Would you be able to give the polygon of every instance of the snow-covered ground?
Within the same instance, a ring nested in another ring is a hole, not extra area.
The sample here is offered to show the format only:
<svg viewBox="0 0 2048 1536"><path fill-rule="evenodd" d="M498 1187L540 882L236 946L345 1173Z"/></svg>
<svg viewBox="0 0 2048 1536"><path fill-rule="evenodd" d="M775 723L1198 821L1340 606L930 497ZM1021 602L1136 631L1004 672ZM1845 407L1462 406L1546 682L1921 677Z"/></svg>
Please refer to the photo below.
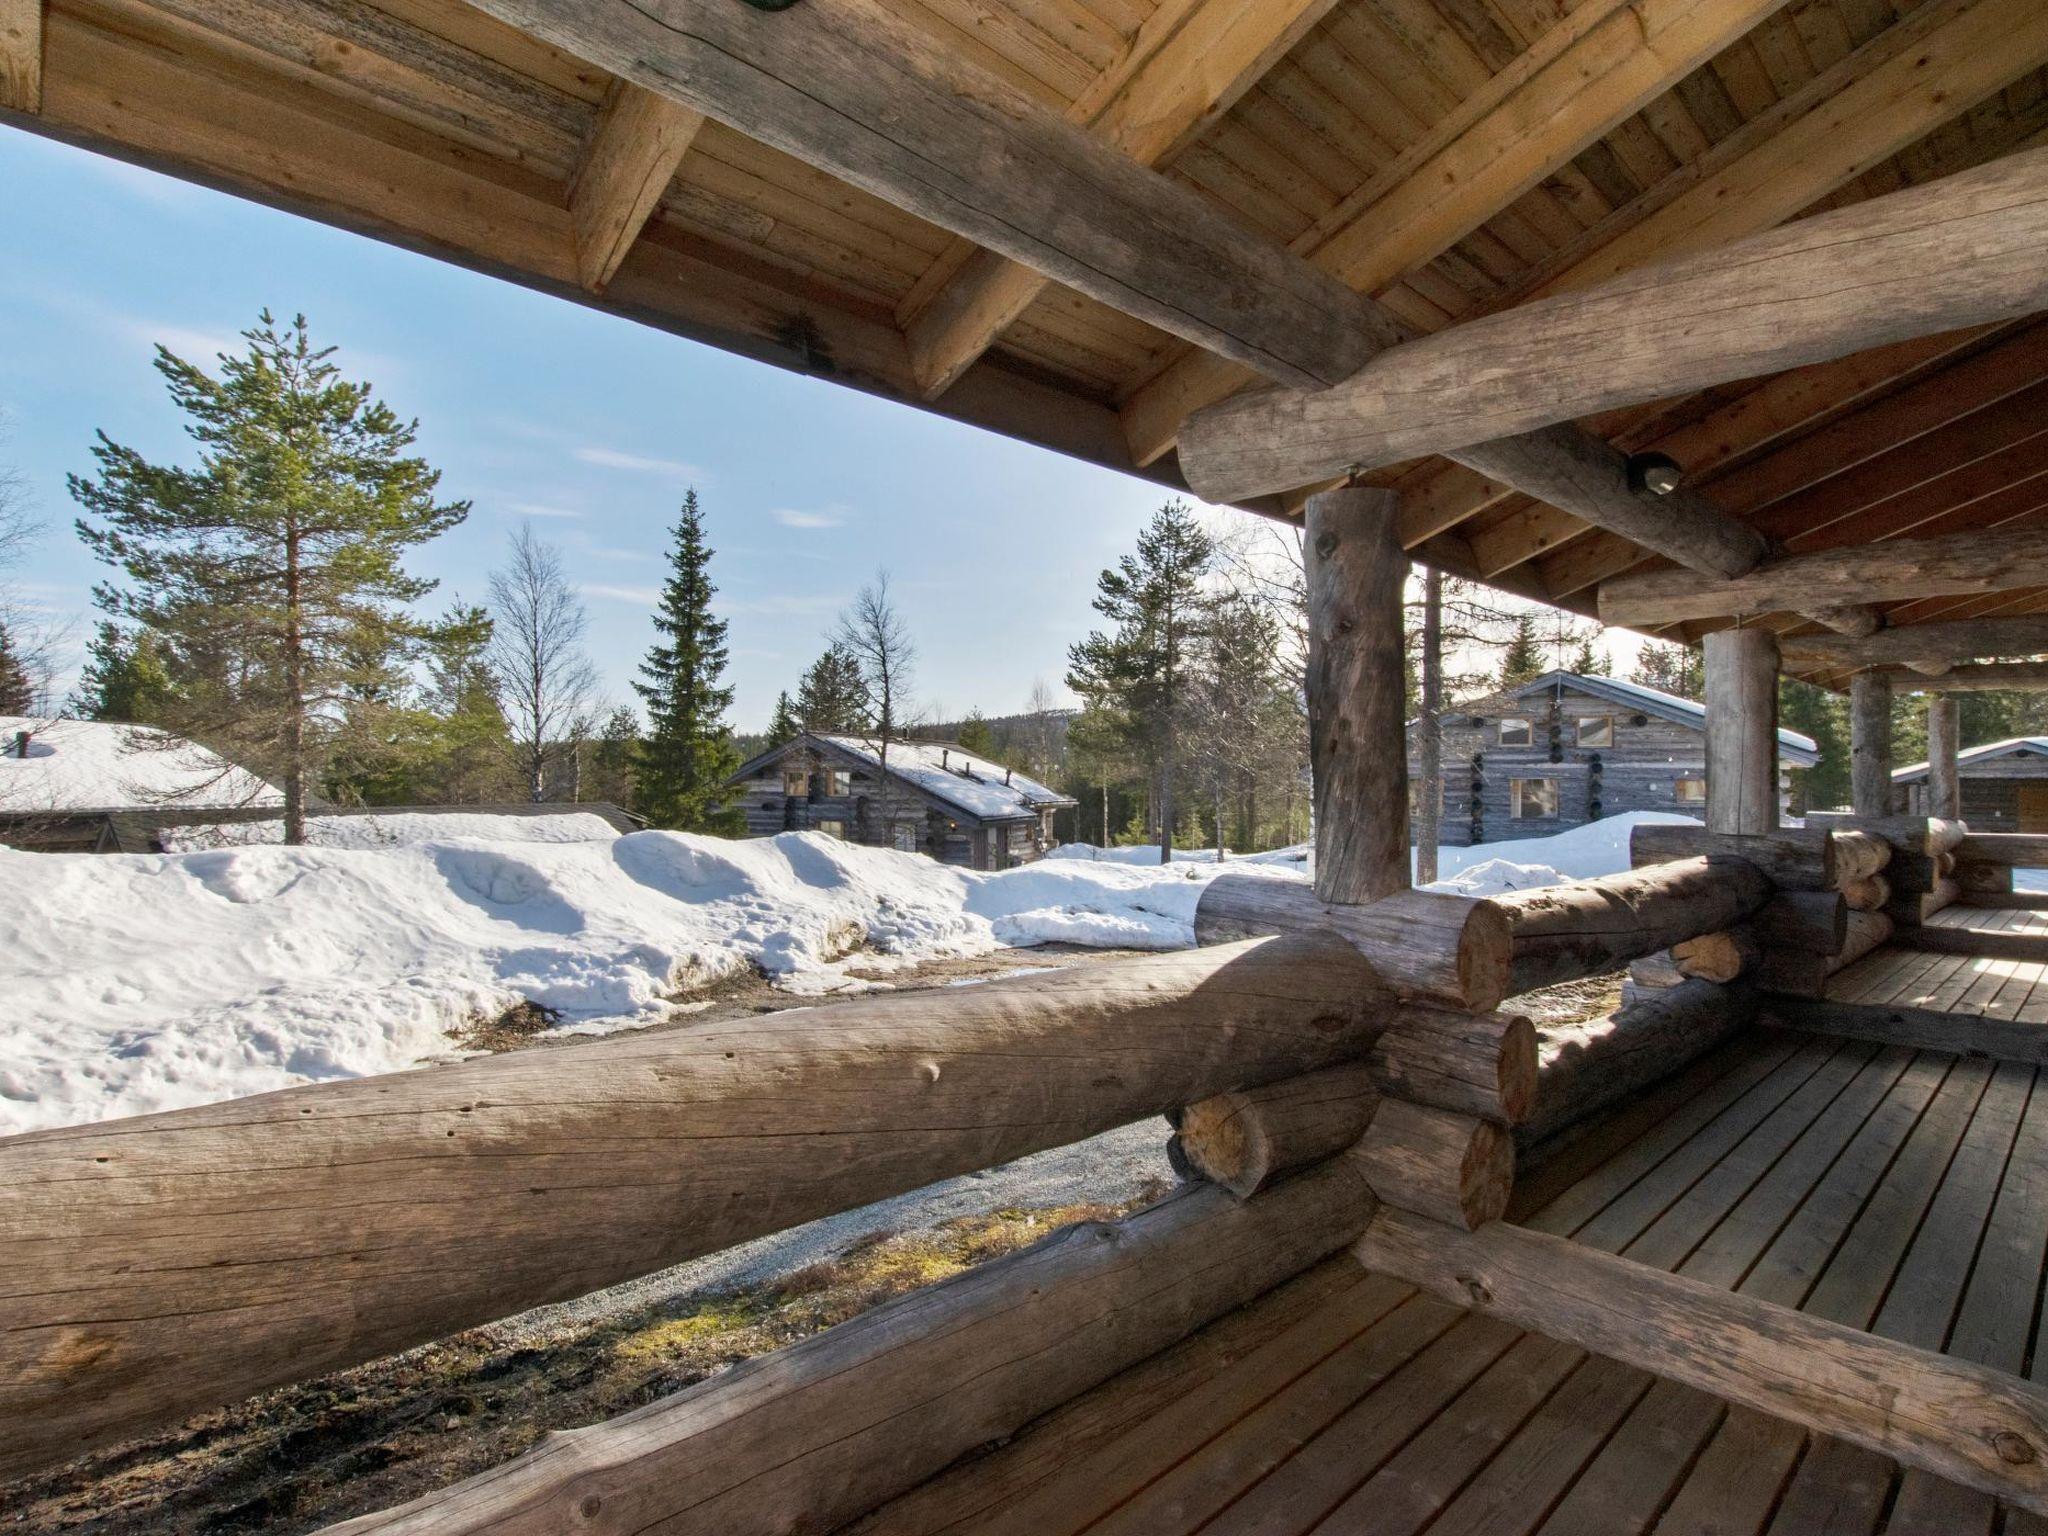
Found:
<svg viewBox="0 0 2048 1536"><path fill-rule="evenodd" d="M1062 857L990 875L803 832L743 842L652 831L619 836L598 818L572 813L553 818L461 817L458 837L397 818L335 818L349 846L241 845L149 857L0 852L0 1002L0 1134L215 1101L305 1082L401 1069L451 1052L448 1032L527 1000L561 1012L564 1028L627 1028L669 1016L678 991L753 967L805 995L852 989L846 956L864 970L1051 942L1163 950L1191 944L1195 905L1216 864ZM1646 816L1617 817L1549 839L1442 851L1443 888L1480 893L1625 868L1628 829ZM1278 879L1303 877L1298 849L1229 863Z"/></svg>

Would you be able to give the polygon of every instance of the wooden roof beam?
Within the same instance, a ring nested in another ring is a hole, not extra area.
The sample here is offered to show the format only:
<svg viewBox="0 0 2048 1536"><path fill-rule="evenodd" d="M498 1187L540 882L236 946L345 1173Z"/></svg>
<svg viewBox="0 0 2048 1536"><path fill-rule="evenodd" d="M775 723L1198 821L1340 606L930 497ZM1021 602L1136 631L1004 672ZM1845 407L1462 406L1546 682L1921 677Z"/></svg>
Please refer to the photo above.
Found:
<svg viewBox="0 0 2048 1536"><path fill-rule="evenodd" d="M2004 528L1909 540L1900 539L1778 558L1737 579L1723 580L1675 569L1621 577L1601 585L1598 609L1603 622L1632 626L1735 615L1824 610L1845 603L1888 602L2000 591L2048 584L2048 524L2028 523Z"/></svg>
<svg viewBox="0 0 2048 1536"><path fill-rule="evenodd" d="M1648 0L1602 0L1581 5L1294 243L1293 249L1363 293L1384 294L1406 274L1427 265L1783 6L1784 0ZM1256 379L1215 356L1189 353L1134 391L1123 412L1135 460L1148 463L1172 447L1182 420L1195 409L1226 397Z"/></svg>
<svg viewBox="0 0 2048 1536"><path fill-rule="evenodd" d="M1890 628L1860 641L1832 635L1796 635L1780 639L1781 658L1789 665L1845 669L1879 666L1910 667L1920 671L1929 666L1951 666L1990 657L2020 657L2048 654L2048 616L2023 615Z"/></svg>
<svg viewBox="0 0 2048 1536"><path fill-rule="evenodd" d="M2039 258L2048 241L2048 149L2037 149L1929 184L1805 219L1780 229L1474 321L1381 353L1345 384L1312 393L1283 390L1244 395L1198 412L1182 428L1179 461L1194 490L1214 502L1281 490L1356 466L1368 467L1545 428L1607 410L1781 371L1920 336L2019 318L2048 307L2048 271Z"/></svg>
<svg viewBox="0 0 2048 1536"><path fill-rule="evenodd" d="M661 200L705 119L701 113L627 81L618 81L570 189L569 206L575 238L578 279L592 292L603 292Z"/></svg>
<svg viewBox="0 0 2048 1536"><path fill-rule="evenodd" d="M2048 61L2048 11L2032 0L1931 0L1658 186L1596 225L1549 270L1522 286L1513 298L1533 297L1594 283L1641 265L1757 233L1794 218L1843 185L1906 149ZM1472 476L1458 486L1467 516L1498 500L1499 489ZM1169 427L1197 407L1223 396L1182 399ZM1133 432L1134 455L1144 457L1150 440ZM1123 410L1129 429L1136 397ZM2028 147L2032 127L2012 147Z"/></svg>
<svg viewBox="0 0 2048 1536"><path fill-rule="evenodd" d="M1276 0L1252 7L1219 0L1171 0L1149 17L1123 58L1068 110L1067 117L1141 165L1161 165L1171 160L1225 113L1331 10L1336 0ZM900 312L922 396L936 399L1044 292L1051 280L1037 270L964 243L934 264L946 280L935 288L921 281Z"/></svg>
<svg viewBox="0 0 2048 1536"><path fill-rule="evenodd" d="M2016 690L2048 691L2048 662L2015 662L1958 666L1940 676L1921 676L1905 669L1894 674L1894 684L1903 691L1945 694L1969 692Z"/></svg>
<svg viewBox="0 0 2048 1536"><path fill-rule="evenodd" d="M0 0L0 108L29 113L40 112L42 104L42 73L44 0Z"/></svg>

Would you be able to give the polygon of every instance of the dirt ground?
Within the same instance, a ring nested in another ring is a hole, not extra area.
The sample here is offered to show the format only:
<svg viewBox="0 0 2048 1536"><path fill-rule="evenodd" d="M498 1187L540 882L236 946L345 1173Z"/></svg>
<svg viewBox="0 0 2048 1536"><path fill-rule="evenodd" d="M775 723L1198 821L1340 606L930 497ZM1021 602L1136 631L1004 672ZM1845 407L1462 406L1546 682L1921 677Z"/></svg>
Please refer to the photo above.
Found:
<svg viewBox="0 0 2048 1536"><path fill-rule="evenodd" d="M1148 1122L827 1220L577 1300L508 1319L345 1372L280 1389L36 1478L0 1486L0 1531L120 1536L204 1536L245 1531L290 1536L401 1502L514 1457L552 1430L597 1422L681 1389L735 1363L851 1318L894 1295L1027 1245L1070 1221L1114 1217L1156 1198L1167 1186L1164 1121ZM1113 952L1036 949L935 964L881 976L899 992L973 983L1012 973L1115 959ZM693 997L661 1030L831 1000L786 993L748 978ZM1586 1018L1618 1006L1618 975L1545 990L1514 1001L1540 1025ZM467 1050L545 1049L562 1041L543 1011L527 1007L479 1025L459 1042Z"/></svg>

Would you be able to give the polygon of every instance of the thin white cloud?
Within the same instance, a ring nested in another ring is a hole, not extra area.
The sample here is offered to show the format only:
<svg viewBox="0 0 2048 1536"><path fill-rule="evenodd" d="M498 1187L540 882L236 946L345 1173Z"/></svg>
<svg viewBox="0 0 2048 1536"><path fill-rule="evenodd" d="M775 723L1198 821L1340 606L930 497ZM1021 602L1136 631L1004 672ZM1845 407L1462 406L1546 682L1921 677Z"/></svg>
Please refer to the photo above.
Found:
<svg viewBox="0 0 2048 1536"><path fill-rule="evenodd" d="M618 585L598 583L579 584L578 591L584 596L597 600L613 601L649 607L657 605L661 596L658 588L647 586Z"/></svg>
<svg viewBox="0 0 2048 1536"><path fill-rule="evenodd" d="M769 518L783 526L795 529L825 529L841 526L846 520L848 509L838 503L816 509L781 508L770 511Z"/></svg>
<svg viewBox="0 0 2048 1536"><path fill-rule="evenodd" d="M510 501L502 504L501 510L511 515L545 519L580 519L583 515L580 511L552 505L523 501Z"/></svg>
<svg viewBox="0 0 2048 1536"><path fill-rule="evenodd" d="M696 466L677 460L635 454L602 447L585 445L576 449L573 456L580 461L599 467L659 475L676 479L698 478L701 472Z"/></svg>

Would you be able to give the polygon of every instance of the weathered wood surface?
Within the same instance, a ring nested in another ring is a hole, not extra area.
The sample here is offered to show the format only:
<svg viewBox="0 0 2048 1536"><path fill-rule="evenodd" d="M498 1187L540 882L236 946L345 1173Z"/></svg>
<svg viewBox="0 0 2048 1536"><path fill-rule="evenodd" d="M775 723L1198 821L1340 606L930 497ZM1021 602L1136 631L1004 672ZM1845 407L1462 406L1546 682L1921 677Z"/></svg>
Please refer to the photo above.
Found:
<svg viewBox="0 0 2048 1536"><path fill-rule="evenodd" d="M1505 913L1495 902L1435 892L1406 891L1364 907L1320 902L1307 883L1242 871L1227 871L1208 882L1198 901L1194 927L1198 945L1228 943L1255 936L1321 931L1343 936L1368 960L1382 985L1402 995L1429 998L1477 1013L1493 1010L1508 995L1512 947Z"/></svg>
<svg viewBox="0 0 2048 1536"><path fill-rule="evenodd" d="M1845 940L1850 906L1846 890L1834 892L1779 892L1749 920L1748 927L1761 944L1773 948L1805 950L1825 954L1837 953Z"/></svg>
<svg viewBox="0 0 2048 1536"><path fill-rule="evenodd" d="M620 82L608 103L592 144L570 190L569 207L576 242L578 275L585 287L602 292L653 213L703 123L703 114L630 83Z"/></svg>
<svg viewBox="0 0 2048 1536"><path fill-rule="evenodd" d="M1703 643L1706 702L1705 739L1708 829L1725 835L1769 833L1779 823L1778 718L1778 655L1773 635L1766 629L1735 628L1707 634Z"/></svg>
<svg viewBox="0 0 2048 1536"><path fill-rule="evenodd" d="M1401 1008L1366 1060L1387 1095L1513 1126L1527 1116L1534 1101L1537 1078L1536 1036L1528 1017L1512 1013L1466 1014L1410 1004Z"/></svg>
<svg viewBox="0 0 2048 1536"><path fill-rule="evenodd" d="M556 1536L565 1531L621 1536L657 1529L756 1536L831 1530L925 1480L959 1456L998 1439L1288 1279L1357 1237L1376 1205L1354 1159L1342 1156L1243 1201L1214 1186L1194 1185L1119 1223L1078 1223L1031 1248L905 1295L853 1320L600 1425L551 1435L519 1459L395 1509L329 1528L353 1536Z"/></svg>
<svg viewBox="0 0 2048 1536"><path fill-rule="evenodd" d="M2007 662L1955 666L1937 675L1914 679L1911 686L1921 691L1942 695L1973 692L2014 690L2037 691L2048 687L2048 663L2028 662Z"/></svg>
<svg viewBox="0 0 2048 1536"><path fill-rule="evenodd" d="M1886 836L1875 831L1838 827L1826 828L1834 855L1836 879L1844 885L1884 871L1889 878L1898 852Z"/></svg>
<svg viewBox="0 0 2048 1536"><path fill-rule="evenodd" d="M1316 818L1315 894L1326 903L1367 904L1410 887L1409 808L1406 731L1406 661L1403 596L1409 566L1396 531L1397 499L1387 490L1348 488L1318 493L1306 503L1304 542L1308 648L1306 695Z"/></svg>
<svg viewBox="0 0 2048 1536"><path fill-rule="evenodd" d="M1369 1124L1381 1099L1373 1069L1359 1062L1210 1097L1184 1108L1177 1137L1193 1170L1242 1199L1251 1197L1283 1173L1333 1156L1354 1144Z"/></svg>
<svg viewBox="0 0 2048 1536"><path fill-rule="evenodd" d="M1942 596L1978 596L2048 585L2048 524L2024 523L1988 530L1858 544L1769 560L1747 575L1728 580L1706 578L1687 570L1663 570L1614 577L1599 585L1598 606L1602 622L1623 625L1664 626L1686 620L1792 611L1804 612L1865 602L1902 602Z"/></svg>
<svg viewBox="0 0 2048 1536"><path fill-rule="evenodd" d="M1858 817L1884 816L1890 812L1892 795L1892 688L1886 674L1859 671L1851 680L1851 764L1852 808Z"/></svg>
<svg viewBox="0 0 2048 1536"><path fill-rule="evenodd" d="M28 114L42 111L43 16L46 0L0 0L0 107Z"/></svg>
<svg viewBox="0 0 2048 1536"><path fill-rule="evenodd" d="M1827 979L1892 938L1896 926L1893 918L1883 911L1855 911L1850 914L1843 949L1831 956L1791 949L1766 951L1758 975L1759 984L1768 992L1815 999L1824 994Z"/></svg>
<svg viewBox="0 0 2048 1536"><path fill-rule="evenodd" d="M1904 625L1860 639L1828 634L1786 636L1779 641L1783 663L1790 668L1824 667L1837 668L1948 666L1994 657L2026 657L2048 652L2048 615L2015 615Z"/></svg>
<svg viewBox="0 0 2048 1536"><path fill-rule="evenodd" d="M935 224L1271 378L1311 388L1336 383L1399 335L1391 318L1368 298L1222 212L1193 189L1152 172L922 28L870 0L806 0L800 18L719 0L667 0L653 8L612 0L484 0L486 12L652 92L669 97Z"/></svg>
<svg viewBox="0 0 2048 1536"><path fill-rule="evenodd" d="M1773 894L1771 879L1749 860L1716 854L1646 865L1632 871L1491 898L1505 915L1511 938L1513 993L1618 969L1631 959L1668 949L1678 942L1731 927L1762 907Z"/></svg>
<svg viewBox="0 0 2048 1536"><path fill-rule="evenodd" d="M1703 827L1680 824L1643 824L1630 830L1631 866L1640 869L1706 855L1740 858L1760 869L1773 884L1787 891L1826 892L1837 888L1839 876L1833 839L1825 828L1779 828L1763 835L1729 835L1715 833Z"/></svg>
<svg viewBox="0 0 2048 1536"><path fill-rule="evenodd" d="M1895 891L1885 910L1900 926L1921 924L1936 913L1957 902L1961 897L1961 888L1953 878L1943 876L1930 881L1924 891Z"/></svg>
<svg viewBox="0 0 2048 1536"><path fill-rule="evenodd" d="M2013 891L2013 867L2009 864L1989 862L1964 861L1957 864L1956 879L1962 900L1969 901L1979 896L2008 895Z"/></svg>
<svg viewBox="0 0 2048 1536"><path fill-rule="evenodd" d="M1914 951L2011 959L2032 962L2048 961L2048 933L1983 926L1950 926L1944 922L1898 926L1893 941L1898 947Z"/></svg>
<svg viewBox="0 0 2048 1536"><path fill-rule="evenodd" d="M1936 890L1941 883L1953 878L1959 861L1951 851L1931 854L1897 853L1884 872L1896 894L1922 893Z"/></svg>
<svg viewBox="0 0 2048 1536"><path fill-rule="evenodd" d="M2031 869L2048 868L2048 834L2030 833L1969 833L1960 839L1953 848L1959 867L1973 863Z"/></svg>
<svg viewBox="0 0 2048 1536"><path fill-rule="evenodd" d="M1202 1098L1362 1057L1394 1013L1358 951L1333 936L1305 936L1121 962L952 992L863 1000L678 1032L616 1038L397 1075L316 1085L193 1109L0 1140L0 1368L0 1476L286 1381L340 1368L548 1301L563 1299L942 1178L984 1168Z"/></svg>
<svg viewBox="0 0 2048 1536"><path fill-rule="evenodd" d="M1897 814L1881 816L1852 815L1848 817L1816 814L1808 817L1809 829L1818 826L1839 836L1852 832L1861 832L1879 838L1899 854L1933 854L1954 851L1970 830L1962 821L1918 815Z"/></svg>
<svg viewBox="0 0 2048 1536"><path fill-rule="evenodd" d="M1822 1035L2048 1067L2048 1032L2041 1023L1972 1012L1955 1012L1903 1003L1869 1004L1861 1002L1773 995L1764 1004L1763 1021Z"/></svg>
<svg viewBox="0 0 2048 1536"><path fill-rule="evenodd" d="M1757 1016L1757 995L1750 985L1688 980L1627 1003L1609 1017L1566 1026L1546 1026L1539 1034L1539 1076L1535 1110L1515 1134L1519 1146L1529 1146L1662 1080L1751 1024Z"/></svg>
<svg viewBox="0 0 2048 1536"><path fill-rule="evenodd" d="M1736 380L1766 375L1909 338L2021 317L2048 306L2048 277L2037 257L2048 238L2048 150L2032 150L1941 180L1797 220L1777 229L1443 329L1380 354L1334 389L1264 391L1205 408L1182 425L1179 452L1192 489L1217 503L1318 481L1355 465L1376 466L1464 447Z"/></svg>
<svg viewBox="0 0 2048 1536"><path fill-rule="evenodd" d="M1670 952L1675 967L1683 977L1722 983L1732 982L1753 968L1760 958L1761 948L1749 925L1742 925L1733 929L1718 931L1672 945Z"/></svg>
<svg viewBox="0 0 2048 1536"><path fill-rule="evenodd" d="M1377 1199L1464 1229L1497 1220L1505 1212L1512 1189L1514 1141L1510 1132L1490 1120L1385 1097L1352 1154Z"/></svg>
<svg viewBox="0 0 2048 1536"><path fill-rule="evenodd" d="M1936 818L1961 819L1961 803L1958 760L1960 741L1959 705L1953 697L1937 696L1929 699L1927 708L1928 812Z"/></svg>
<svg viewBox="0 0 2048 1536"><path fill-rule="evenodd" d="M2048 1391L2013 1374L1934 1353L1556 1237L1500 1222L1473 1233L1383 1207L1353 1250L1367 1267L1405 1279L1457 1304L1838 1439L2040 1512L2048 1512Z"/></svg>
<svg viewBox="0 0 2048 1536"><path fill-rule="evenodd" d="M1893 892L1890 880L1884 874L1875 874L1842 882L1841 894L1848 910L1863 912L1883 910L1892 899Z"/></svg>

